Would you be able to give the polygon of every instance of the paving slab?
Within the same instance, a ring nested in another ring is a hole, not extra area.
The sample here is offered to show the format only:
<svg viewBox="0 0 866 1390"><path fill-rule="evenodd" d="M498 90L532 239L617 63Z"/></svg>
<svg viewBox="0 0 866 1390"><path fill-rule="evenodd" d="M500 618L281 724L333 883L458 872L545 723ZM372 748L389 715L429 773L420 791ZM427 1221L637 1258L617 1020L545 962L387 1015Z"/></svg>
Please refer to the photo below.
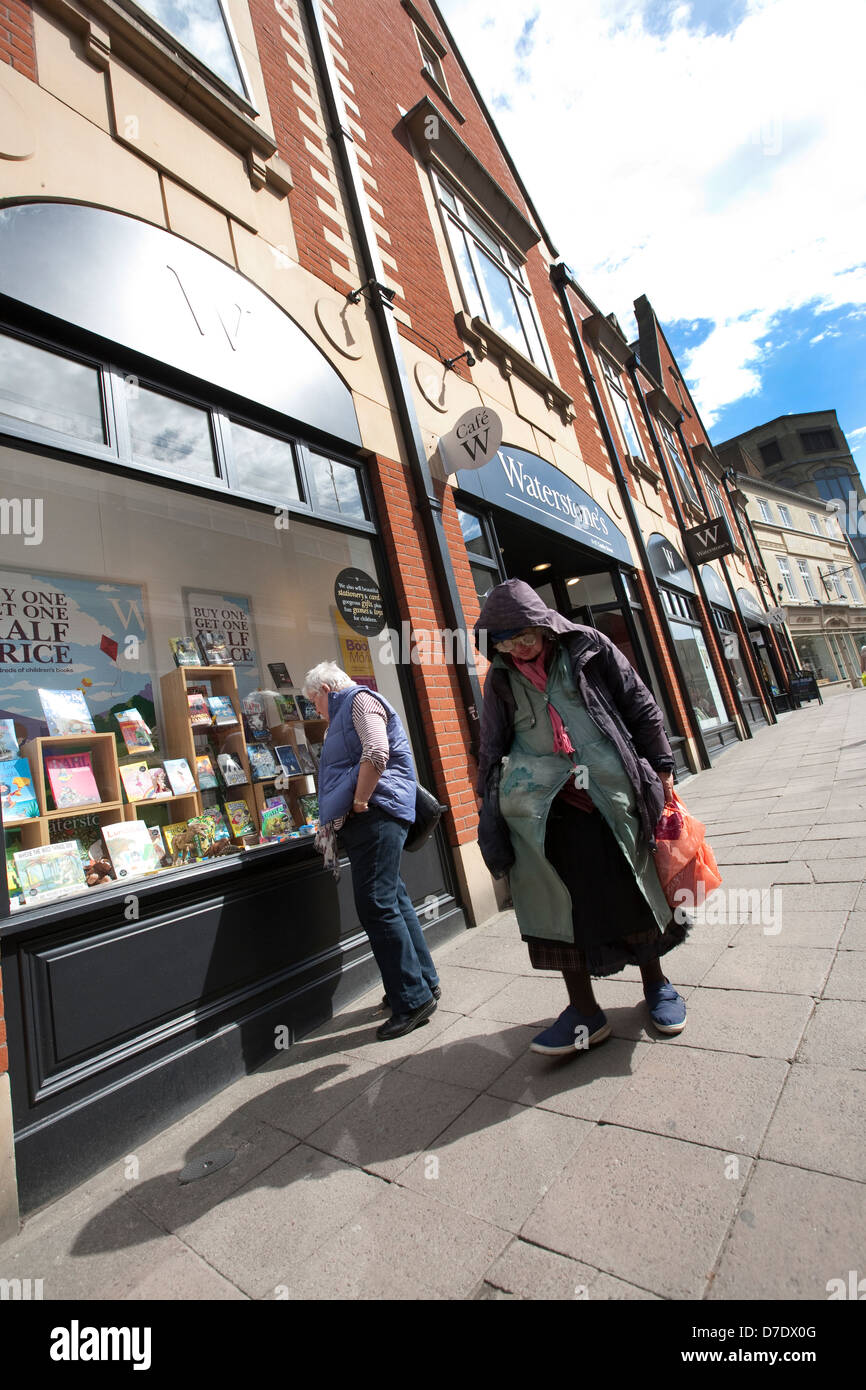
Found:
<svg viewBox="0 0 866 1390"><path fill-rule="evenodd" d="M657 1300L657 1295L601 1272L589 1266L539 1246L532 1245L518 1238L513 1240L485 1274L486 1293L477 1296L549 1301Z"/></svg>
<svg viewBox="0 0 866 1390"><path fill-rule="evenodd" d="M607 1122L709 1145L736 1154L756 1155L789 1071L789 1064L781 1059L751 1057L734 1053L714 1052L683 1046L674 1050L658 1047L647 1050L635 1072L600 1116Z"/></svg>
<svg viewBox="0 0 866 1390"><path fill-rule="evenodd" d="M265 1298L300 1263L383 1192L383 1180L303 1144L296 1147L217 1208L181 1229L177 1234L211 1266L251 1298Z"/></svg>
<svg viewBox="0 0 866 1390"><path fill-rule="evenodd" d="M860 951L843 951L838 954L823 991L823 998L828 999L851 1000L866 1001L866 950Z"/></svg>
<svg viewBox="0 0 866 1390"><path fill-rule="evenodd" d="M509 1233L431 1198L391 1184L306 1260L292 1266L276 1283L280 1298L292 1300L445 1300L470 1298L486 1268L509 1241Z"/></svg>
<svg viewBox="0 0 866 1390"><path fill-rule="evenodd" d="M519 1057L526 1053L537 1030L534 1026L507 1025L497 1020L476 1017L462 1019L444 1034L438 1043L410 1056L399 1068L415 1075L467 1087L479 1092L484 1090Z"/></svg>
<svg viewBox="0 0 866 1390"><path fill-rule="evenodd" d="M516 924L512 937L492 936L474 931L470 933L449 951L447 958L449 965L513 975L541 973L546 974L550 972L535 972L530 962L528 949L521 939Z"/></svg>
<svg viewBox="0 0 866 1390"><path fill-rule="evenodd" d="M732 939L736 943L760 941L762 945L773 948L835 949L840 943L849 913L842 909L831 912L817 912L813 913L784 911L780 918L780 930L776 931L767 924L745 924Z"/></svg>
<svg viewBox="0 0 866 1390"><path fill-rule="evenodd" d="M476 1092L472 1089L419 1076L400 1068L386 1070L354 1101L330 1120L310 1134L307 1139L310 1146L391 1180L406 1168L420 1151L430 1145L473 1100Z"/></svg>
<svg viewBox="0 0 866 1390"><path fill-rule="evenodd" d="M762 1160L758 1160L708 1294L709 1299L766 1300L828 1300L828 1282L837 1277L847 1281L849 1269L862 1270L866 1235L866 1205L862 1183Z"/></svg>
<svg viewBox="0 0 866 1390"><path fill-rule="evenodd" d="M699 987L689 996L687 1028L680 1034L670 1037L666 1042L672 1047L687 1045L711 1050L792 1060L815 1005L811 998L800 995Z"/></svg>
<svg viewBox="0 0 866 1390"><path fill-rule="evenodd" d="M840 950L866 950L866 912L853 912L848 918L844 931L838 944Z"/></svg>
<svg viewBox="0 0 866 1390"><path fill-rule="evenodd" d="M568 1004L567 992L561 975L550 975L533 972L531 976L513 978L505 987L474 1010L473 1017L498 1019L503 1022L530 1025L543 1026L557 1017Z"/></svg>
<svg viewBox="0 0 866 1390"><path fill-rule="evenodd" d="M655 1050L648 1044L611 1036L602 1043L563 1059L528 1052L488 1087L489 1094L528 1106L536 1106L588 1120L597 1120L604 1114L614 1098L639 1068L644 1058Z"/></svg>
<svg viewBox="0 0 866 1390"><path fill-rule="evenodd" d="M860 882L866 875L866 856L855 858L834 858L832 856L824 860L808 861L815 883Z"/></svg>
<svg viewBox="0 0 866 1390"><path fill-rule="evenodd" d="M866 1013L860 1001L821 1000L816 1004L814 1016L809 1023L797 1054L797 1060L808 1065L866 1070Z"/></svg>
<svg viewBox="0 0 866 1390"><path fill-rule="evenodd" d="M762 931L759 939L756 933L751 937L739 937L724 950L701 982L704 988L712 988L765 991L789 995L819 995L830 972L834 956L833 950L778 946L767 947Z"/></svg>
<svg viewBox="0 0 866 1390"><path fill-rule="evenodd" d="M278 1067L272 1064L267 1071L257 1073L261 1078L267 1077L271 1084L263 1088L247 1102L248 1111L269 1125L299 1139L305 1138L354 1101L389 1068L375 1067L361 1062L349 1054L332 1053L325 1057L305 1059L302 1049L294 1048L297 1060Z"/></svg>
<svg viewBox="0 0 866 1390"><path fill-rule="evenodd" d="M516 1233L567 1163L579 1149L591 1128L588 1122L546 1110L515 1105L488 1095L481 1095L432 1145L429 1154L418 1159L399 1176L399 1183L421 1193L429 1192L439 1200L474 1216ZM429 1157L438 1158L437 1178L430 1179Z"/></svg>
<svg viewBox="0 0 866 1390"><path fill-rule="evenodd" d="M866 1147L862 1141L866 1129L866 1072L794 1064L786 1080L779 1102L761 1146L761 1157L852 1179L866 1183Z"/></svg>
<svg viewBox="0 0 866 1390"><path fill-rule="evenodd" d="M741 864L764 864L773 862L786 863L792 859L797 846L801 843L800 839L790 839L776 843L756 845L738 845L729 847L716 852L712 837L708 835L707 839L717 854L718 863L723 872L726 865Z"/></svg>
<svg viewBox="0 0 866 1390"><path fill-rule="evenodd" d="M751 1159L739 1159L739 1176L725 1177L731 1166L723 1151L613 1125L593 1128L583 1145L520 1231L523 1238L579 1260L666 1298L700 1299L735 1212L751 1166Z"/></svg>
<svg viewBox="0 0 866 1390"><path fill-rule="evenodd" d="M443 962L437 961L442 992L440 1011L463 1015L472 1014L479 1005L507 986L508 980L503 978L502 973L478 969L465 969L459 966L449 964L446 956Z"/></svg>

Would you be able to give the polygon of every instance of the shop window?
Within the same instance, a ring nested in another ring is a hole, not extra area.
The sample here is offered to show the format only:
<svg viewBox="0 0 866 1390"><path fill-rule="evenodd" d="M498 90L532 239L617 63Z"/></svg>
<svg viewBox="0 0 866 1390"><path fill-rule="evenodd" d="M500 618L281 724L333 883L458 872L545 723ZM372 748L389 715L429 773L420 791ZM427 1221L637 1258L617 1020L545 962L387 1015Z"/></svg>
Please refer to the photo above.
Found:
<svg viewBox="0 0 866 1390"><path fill-rule="evenodd" d="M467 202L434 173L433 177L465 304L471 317L479 317L545 373L549 373L550 366L542 341L531 293L523 267L502 238L483 222Z"/></svg>
<svg viewBox="0 0 866 1390"><path fill-rule="evenodd" d="M232 421L230 427L233 484L242 491L261 494L270 498L300 501L301 496L294 450L290 443Z"/></svg>
<svg viewBox="0 0 866 1390"><path fill-rule="evenodd" d="M748 669L742 657L740 641L733 616L729 611L714 605L713 612L717 628L722 640L722 648L740 698L753 698L755 694L753 683Z"/></svg>
<svg viewBox="0 0 866 1390"><path fill-rule="evenodd" d="M727 715L703 635L699 627L694 627L671 621L670 627L685 680L688 696L702 730L710 730L727 721Z"/></svg>
<svg viewBox="0 0 866 1390"><path fill-rule="evenodd" d="M365 519L367 515L357 469L326 456L306 451L306 468L311 503L319 511L337 513L348 518Z"/></svg>
<svg viewBox="0 0 866 1390"><path fill-rule="evenodd" d="M191 54L234 91L245 99L250 99L244 79L231 25L221 0L156 0L136 0L135 8L141 9L165 31L176 39Z"/></svg>
<svg viewBox="0 0 866 1390"><path fill-rule="evenodd" d="M13 912L25 912L60 898L144 892L157 879L215 873L212 864L279 844L286 855L311 841L317 810L317 758L325 727L299 696L304 673L321 660L334 660L359 682L374 686L404 715L398 673L378 640L347 628L335 605L335 580L344 569L359 570L377 582L371 539L347 529L294 519L289 530L275 527L271 508L170 488L162 481L72 464L6 446L3 451L0 493L43 498L43 538L37 554L19 535L5 536L0 581L5 598L0 623L0 778L7 872Z"/></svg>
<svg viewBox="0 0 866 1390"><path fill-rule="evenodd" d="M622 386L619 372L607 358L602 355L601 360L602 368L625 442L626 450L631 456L646 461L645 454L638 434L627 398Z"/></svg>
<svg viewBox="0 0 866 1390"><path fill-rule="evenodd" d="M209 480L219 475L208 411L137 385L126 392L132 457L140 463L178 474Z"/></svg>
<svg viewBox="0 0 866 1390"><path fill-rule="evenodd" d="M100 376L97 368L52 352L19 339L0 334L0 420L9 419L68 435L84 443L104 444L107 440Z"/></svg>

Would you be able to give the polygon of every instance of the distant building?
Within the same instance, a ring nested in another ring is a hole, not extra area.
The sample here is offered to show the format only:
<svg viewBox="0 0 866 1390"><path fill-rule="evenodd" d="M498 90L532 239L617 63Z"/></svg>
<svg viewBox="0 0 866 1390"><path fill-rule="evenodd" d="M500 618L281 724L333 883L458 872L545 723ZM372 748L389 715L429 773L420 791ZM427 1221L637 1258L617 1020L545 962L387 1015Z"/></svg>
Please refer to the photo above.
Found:
<svg viewBox="0 0 866 1390"><path fill-rule="evenodd" d="M863 572L866 577L866 491L834 409L783 415L716 445L716 452L726 466L742 471L742 451L747 452L759 474L772 483L820 499L824 504L838 498L844 505L844 511L839 514Z"/></svg>

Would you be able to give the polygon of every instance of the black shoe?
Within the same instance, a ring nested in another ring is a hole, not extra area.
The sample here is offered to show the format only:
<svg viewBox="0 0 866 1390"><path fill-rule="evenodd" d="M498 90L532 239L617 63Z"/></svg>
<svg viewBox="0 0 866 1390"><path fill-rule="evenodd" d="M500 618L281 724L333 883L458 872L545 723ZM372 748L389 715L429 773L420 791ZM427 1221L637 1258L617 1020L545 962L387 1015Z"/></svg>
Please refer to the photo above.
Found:
<svg viewBox="0 0 866 1390"><path fill-rule="evenodd" d="M437 1003L435 999L431 999L411 1013L394 1015L376 1030L376 1035L379 1040L389 1040L411 1032L417 1027L426 1024L430 1016L437 1008Z"/></svg>
<svg viewBox="0 0 866 1390"><path fill-rule="evenodd" d="M433 998L438 1001L441 997L441 986L438 985L431 988L431 993ZM383 1008L391 1008L391 1006L387 994L382 997L381 1006Z"/></svg>

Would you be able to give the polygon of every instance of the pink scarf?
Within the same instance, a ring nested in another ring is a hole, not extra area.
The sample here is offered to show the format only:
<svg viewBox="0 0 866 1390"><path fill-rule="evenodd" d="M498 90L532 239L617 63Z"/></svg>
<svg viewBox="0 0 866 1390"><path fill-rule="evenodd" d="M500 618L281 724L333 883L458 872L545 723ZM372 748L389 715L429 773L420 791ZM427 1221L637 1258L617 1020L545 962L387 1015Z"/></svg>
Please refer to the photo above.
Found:
<svg viewBox="0 0 866 1390"><path fill-rule="evenodd" d="M541 692L546 691L547 681L547 668L552 650L551 644L545 642L539 655L532 660L524 660L511 653L515 668ZM553 753L573 754L574 749L560 716L551 704L547 704L553 730Z"/></svg>

